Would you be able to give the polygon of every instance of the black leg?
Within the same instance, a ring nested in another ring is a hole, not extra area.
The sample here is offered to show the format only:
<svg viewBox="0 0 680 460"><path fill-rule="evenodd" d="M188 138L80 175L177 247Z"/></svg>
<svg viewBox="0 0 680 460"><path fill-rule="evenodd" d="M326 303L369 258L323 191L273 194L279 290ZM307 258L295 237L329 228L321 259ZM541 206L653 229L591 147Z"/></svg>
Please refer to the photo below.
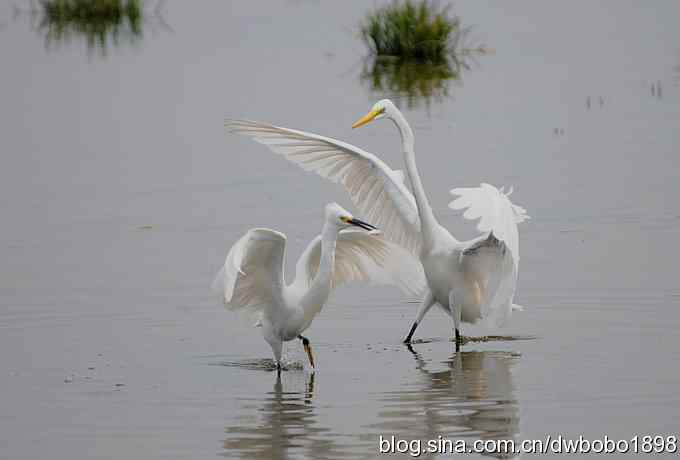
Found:
<svg viewBox="0 0 680 460"><path fill-rule="evenodd" d="M313 370L315 369L314 359L313 356L311 348L309 339L301 335L298 335L298 338L302 341L304 349L308 356L310 364Z"/></svg>
<svg viewBox="0 0 680 460"><path fill-rule="evenodd" d="M281 363L279 362L276 363L277 376L279 376L280 377L282 369Z"/></svg>
<svg viewBox="0 0 680 460"><path fill-rule="evenodd" d="M404 340L403 342L407 344L411 343L411 340L414 333L418 326L418 322L414 322L408 334Z"/></svg>
<svg viewBox="0 0 680 460"><path fill-rule="evenodd" d="M459 328L460 328L461 319L462 307L456 300L455 289L449 293L449 306L451 310L451 315L454 323L455 339L455 350L456 352L460 351L461 339Z"/></svg>

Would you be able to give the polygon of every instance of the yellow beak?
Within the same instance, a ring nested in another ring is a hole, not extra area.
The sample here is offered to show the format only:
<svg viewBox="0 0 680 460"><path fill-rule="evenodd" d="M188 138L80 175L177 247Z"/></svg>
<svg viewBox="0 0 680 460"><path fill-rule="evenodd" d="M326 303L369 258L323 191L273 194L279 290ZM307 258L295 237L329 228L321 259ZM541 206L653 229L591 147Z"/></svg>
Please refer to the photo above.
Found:
<svg viewBox="0 0 680 460"><path fill-rule="evenodd" d="M369 112L364 116L355 122L352 126L353 129L360 127L374 120L381 112L377 110L372 110Z"/></svg>

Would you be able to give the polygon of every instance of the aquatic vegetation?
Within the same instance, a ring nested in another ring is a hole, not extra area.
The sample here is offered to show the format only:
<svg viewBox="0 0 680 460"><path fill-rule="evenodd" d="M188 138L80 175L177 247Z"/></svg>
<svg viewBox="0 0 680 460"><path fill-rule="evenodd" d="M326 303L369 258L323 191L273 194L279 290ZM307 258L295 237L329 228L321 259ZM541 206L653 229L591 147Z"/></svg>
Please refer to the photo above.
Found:
<svg viewBox="0 0 680 460"><path fill-rule="evenodd" d="M402 3L396 1L389 5L379 8L368 15L361 27L361 36L375 55L380 56L392 56L421 62L444 63L456 55L469 30L463 27L459 18L449 14L450 6L439 8L428 0L422 0L416 5L410 0L406 0Z"/></svg>
<svg viewBox="0 0 680 460"><path fill-rule="evenodd" d="M360 80L370 83L371 89L399 100L399 96L405 96L410 107L416 106L419 100L424 100L428 105L433 100L438 100L449 95L450 82L460 80L462 71L470 68L470 62L475 56L489 53L484 45L469 46L470 27L463 27L460 18L450 14L450 6L440 7L435 3L425 0L415 3L410 0L396 1L369 13L360 28L362 38L370 51L369 57L365 60Z"/></svg>
<svg viewBox="0 0 680 460"><path fill-rule="evenodd" d="M123 36L133 42L142 36L143 9L139 0L41 0L38 12L40 16L39 30L46 31L46 43L48 47L53 43L67 42L80 37L84 37L89 51L99 48L101 54L105 54L110 42L117 44Z"/></svg>

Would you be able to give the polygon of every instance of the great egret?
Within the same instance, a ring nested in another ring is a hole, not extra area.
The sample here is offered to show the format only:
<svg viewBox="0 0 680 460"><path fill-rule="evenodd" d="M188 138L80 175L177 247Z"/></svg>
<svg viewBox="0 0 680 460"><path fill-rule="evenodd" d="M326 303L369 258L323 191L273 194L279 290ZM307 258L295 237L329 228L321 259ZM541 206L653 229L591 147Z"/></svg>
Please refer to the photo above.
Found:
<svg viewBox="0 0 680 460"><path fill-rule="evenodd" d="M392 169L375 155L342 141L318 135L258 122L239 120L229 121L225 124L232 132L249 136L307 170L345 186L352 200L365 217L380 227L385 237L405 248L421 262L427 282L422 302L412 326L403 342L409 343L419 323L433 305L437 304L453 318L457 351L460 346L460 322L474 323L483 319L495 325L502 325L510 316L512 310L522 308L513 304L518 270L519 248L517 224L528 218L525 209L512 203L504 191L485 183L473 188L454 188L450 193L458 197L448 205L455 210L466 209L463 216L468 219L479 219L477 226L482 235L469 241L459 241L437 222L428 200L416 166L413 133L404 116L390 100L385 99L376 103L368 113L354 124L353 129L380 118L392 119L400 133L408 178L413 188L413 195L406 186L403 173ZM402 264L420 265L415 258L403 258Z"/></svg>
<svg viewBox="0 0 680 460"><path fill-rule="evenodd" d="M422 273L411 265L400 266L400 256L406 251L376 234L376 227L356 218L336 203L325 206L325 221L321 234L312 240L297 262L295 280L289 285L285 284L284 265L286 238L282 233L264 228L251 229L235 243L228 253L224 265L215 278L213 289L218 292L228 310L244 310L258 319L257 324L262 327L263 337L271 346L278 370L281 370L282 343L297 338L301 340L313 369L315 365L309 340L302 335L325 304L333 288L350 281L368 281L395 284L407 293L412 294L421 290L425 283ZM368 231L349 230L352 225Z"/></svg>

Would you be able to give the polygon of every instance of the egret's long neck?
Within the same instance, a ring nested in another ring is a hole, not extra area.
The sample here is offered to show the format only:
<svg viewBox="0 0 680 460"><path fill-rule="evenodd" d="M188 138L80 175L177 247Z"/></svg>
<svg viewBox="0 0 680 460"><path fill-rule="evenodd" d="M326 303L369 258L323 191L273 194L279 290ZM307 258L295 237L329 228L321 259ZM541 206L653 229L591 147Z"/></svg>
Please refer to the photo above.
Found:
<svg viewBox="0 0 680 460"><path fill-rule="evenodd" d="M319 266L318 270L304 299L301 306L303 308L306 320L311 321L320 311L327 300L332 288L332 281L334 273L336 244L338 235L338 230L336 226L326 221L323 228L321 238L321 252Z"/></svg>
<svg viewBox="0 0 680 460"><path fill-rule="evenodd" d="M403 115L397 109L392 117L401 135L402 145L406 169L407 174L413 188L416 203L421 222L421 232L425 249L433 247L435 236L435 229L439 227L439 223L437 222L423 186L416 164L414 147L415 141L413 131Z"/></svg>

